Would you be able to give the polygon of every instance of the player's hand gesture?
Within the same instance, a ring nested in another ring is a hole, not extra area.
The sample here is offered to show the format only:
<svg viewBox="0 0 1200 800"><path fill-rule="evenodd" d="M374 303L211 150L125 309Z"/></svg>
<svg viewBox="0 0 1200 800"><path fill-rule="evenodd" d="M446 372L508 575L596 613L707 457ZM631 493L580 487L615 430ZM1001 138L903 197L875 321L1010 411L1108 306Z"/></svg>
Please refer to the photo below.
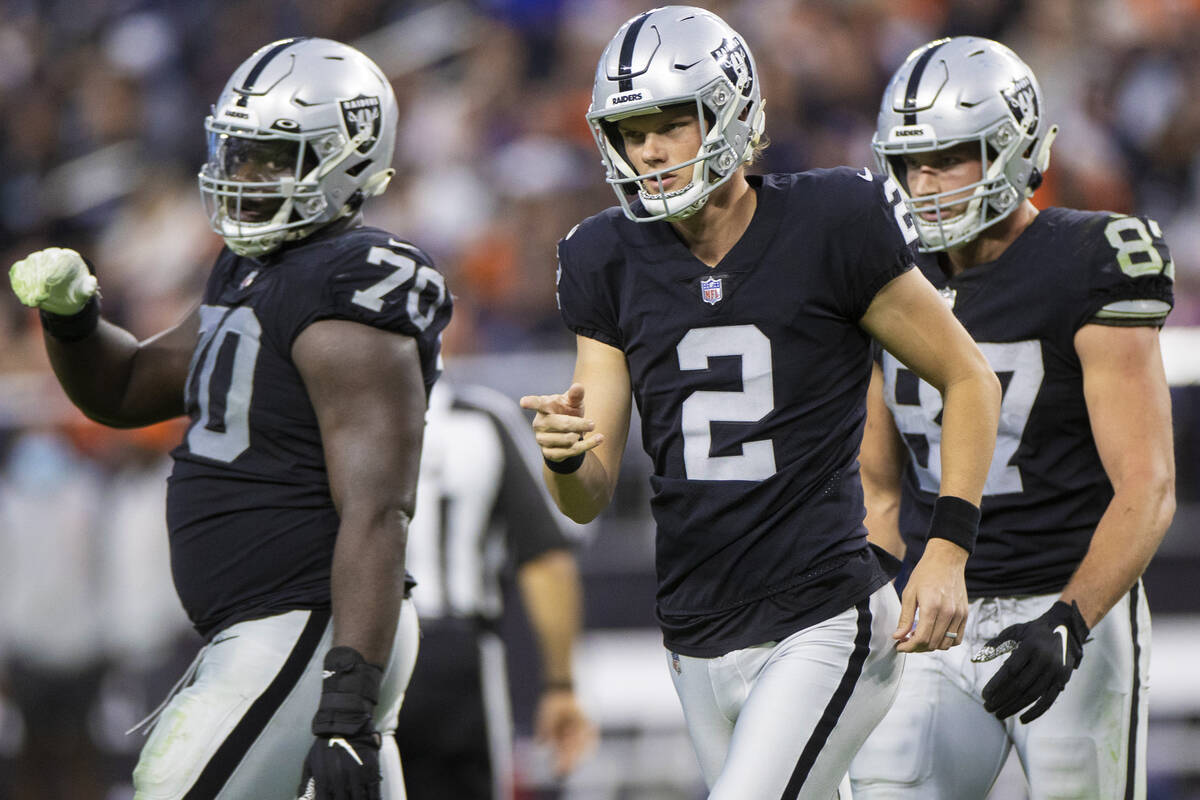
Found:
<svg viewBox="0 0 1200 800"><path fill-rule="evenodd" d="M537 708L535 723L536 738L540 742L549 746L553 751L555 772L559 777L569 774L593 747L596 740L595 728L583 713L571 688L549 688L543 692Z"/></svg>
<svg viewBox="0 0 1200 800"><path fill-rule="evenodd" d="M1010 626L989 641L971 660L977 663L986 662L1006 653L1013 652L981 691L986 710L1002 720L1036 701L1038 702L1019 718L1022 723L1029 723L1043 714L1063 690L1073 672L1080 664L1089 629L1076 604L1058 601L1042 616L1030 621Z"/></svg>
<svg viewBox="0 0 1200 800"><path fill-rule="evenodd" d="M18 299L26 306L35 307L60 316L72 316L81 311L98 290L97 279L91 274L82 256L74 250L63 248L48 248L33 253L12 265L9 273L11 286Z"/></svg>
<svg viewBox="0 0 1200 800"><path fill-rule="evenodd" d="M594 430L594 422L584 417L584 386L575 382L565 393L548 395L530 395L520 398L521 408L537 411L532 424L536 439L546 460L556 462L582 455L603 442L603 434L588 435Z"/></svg>
<svg viewBox="0 0 1200 800"><path fill-rule="evenodd" d="M902 608L898 626L892 637L898 641L897 649L903 652L924 652L940 649L944 650L961 643L968 610L968 602L964 573L964 567L968 554L965 549L944 539L930 538L924 553L915 567L902 595Z"/></svg>

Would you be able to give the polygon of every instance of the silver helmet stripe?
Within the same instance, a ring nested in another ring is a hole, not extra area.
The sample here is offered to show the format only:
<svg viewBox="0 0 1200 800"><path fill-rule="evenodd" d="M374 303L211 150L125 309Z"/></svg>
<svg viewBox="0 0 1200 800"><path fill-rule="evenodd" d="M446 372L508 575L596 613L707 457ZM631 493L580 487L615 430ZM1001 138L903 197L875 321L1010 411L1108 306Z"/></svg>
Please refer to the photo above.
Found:
<svg viewBox="0 0 1200 800"><path fill-rule="evenodd" d="M254 84L265 68L277 55L298 42L308 39L310 37L295 37L280 42L273 46L254 66L247 75L241 87L235 89L240 95L236 103L239 107L247 104L246 96L253 93Z"/></svg>
<svg viewBox="0 0 1200 800"><path fill-rule="evenodd" d="M915 64L909 78L906 88L904 104L905 113L904 118L904 125L909 126L917 124L916 109L916 104L920 82L927 66L933 55L936 51L946 44L945 40L930 47L923 53Z"/></svg>
<svg viewBox="0 0 1200 800"><path fill-rule="evenodd" d="M618 71L619 85L619 91L626 92L632 90L632 61L637 39L641 29L650 12L645 12L631 22L628 29L620 50Z"/></svg>

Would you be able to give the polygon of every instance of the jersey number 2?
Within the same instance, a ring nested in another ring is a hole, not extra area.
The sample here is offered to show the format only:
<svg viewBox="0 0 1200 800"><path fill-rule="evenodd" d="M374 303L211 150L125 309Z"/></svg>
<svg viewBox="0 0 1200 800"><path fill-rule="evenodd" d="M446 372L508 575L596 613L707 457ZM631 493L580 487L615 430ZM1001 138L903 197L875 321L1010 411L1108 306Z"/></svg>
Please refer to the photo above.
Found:
<svg viewBox="0 0 1200 800"><path fill-rule="evenodd" d="M761 481L776 473L776 464L773 444L769 439L743 442L741 455L711 456L712 422L756 422L766 416L774 407L772 358L770 340L754 324L691 329L676 346L680 369L686 371L709 369L708 358L736 356L741 358L742 391L693 391L682 403L682 424L685 475L690 480L726 480Z"/></svg>

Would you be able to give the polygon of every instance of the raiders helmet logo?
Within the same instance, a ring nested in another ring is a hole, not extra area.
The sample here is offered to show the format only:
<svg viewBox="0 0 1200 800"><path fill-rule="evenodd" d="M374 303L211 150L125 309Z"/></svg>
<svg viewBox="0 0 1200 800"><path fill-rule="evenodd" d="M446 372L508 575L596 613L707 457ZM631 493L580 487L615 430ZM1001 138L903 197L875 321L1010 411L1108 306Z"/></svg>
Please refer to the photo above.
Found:
<svg viewBox="0 0 1200 800"><path fill-rule="evenodd" d="M347 132L352 138L360 135L364 130L369 132L368 136L357 148L359 153L365 154L373 147L380 134L382 122L381 117L381 105L378 97L360 95L350 100L341 101L340 105Z"/></svg>
<svg viewBox="0 0 1200 800"><path fill-rule="evenodd" d="M749 57L743 44L736 38L724 40L720 46L715 50L711 54L735 88L745 97L749 97L752 91L754 79Z"/></svg>
<svg viewBox="0 0 1200 800"><path fill-rule="evenodd" d="M1036 130L1039 117L1039 113L1037 97L1031 82L1027 77L1014 82L1011 87L1001 90L1002 95L1009 107L1017 123L1027 134L1032 135Z"/></svg>

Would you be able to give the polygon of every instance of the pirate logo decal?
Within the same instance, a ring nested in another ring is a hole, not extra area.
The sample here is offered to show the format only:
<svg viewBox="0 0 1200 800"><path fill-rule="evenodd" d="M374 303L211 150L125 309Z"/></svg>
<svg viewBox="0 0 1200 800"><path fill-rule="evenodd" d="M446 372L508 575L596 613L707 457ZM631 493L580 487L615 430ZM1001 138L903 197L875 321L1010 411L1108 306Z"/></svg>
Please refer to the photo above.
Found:
<svg viewBox="0 0 1200 800"><path fill-rule="evenodd" d="M356 147L359 153L365 154L372 148L380 135L381 127L381 105L378 97L369 97L361 95L350 100L341 101L340 105L347 132L353 138L367 131L366 138Z"/></svg>
<svg viewBox="0 0 1200 800"><path fill-rule="evenodd" d="M1037 97L1031 82L1027 77L1014 82L1011 87L1001 90L1002 95L1008 105L1015 120L1025 133L1031 135L1035 132L1038 121L1038 106Z"/></svg>
<svg viewBox="0 0 1200 800"><path fill-rule="evenodd" d="M754 79L748 54L742 42L734 37L723 41L721 45L715 50L711 54L735 88L745 97L749 97L752 91Z"/></svg>

